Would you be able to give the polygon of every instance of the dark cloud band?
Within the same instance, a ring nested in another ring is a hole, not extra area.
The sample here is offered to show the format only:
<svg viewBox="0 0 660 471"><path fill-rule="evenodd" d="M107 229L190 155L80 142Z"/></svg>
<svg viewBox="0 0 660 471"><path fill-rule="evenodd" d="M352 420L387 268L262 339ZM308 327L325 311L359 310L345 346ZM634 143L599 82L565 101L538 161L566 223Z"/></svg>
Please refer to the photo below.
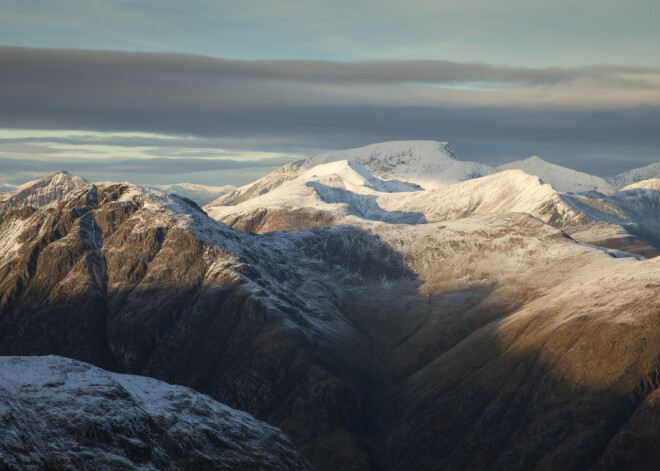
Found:
<svg viewBox="0 0 660 471"><path fill-rule="evenodd" d="M660 148L660 136L656 123L660 122L660 68L597 66L570 68L512 68L441 61L385 61L354 63L315 61L233 61L192 55L0 47L0 127L118 131L141 131L251 142L240 147L228 146L224 149L303 151L350 147L392 139L426 139L449 140L457 147L474 148L469 142L491 143L499 156L528 142L531 154L539 147L561 149L572 146L625 149L628 155ZM204 152L185 150L208 145L182 142L174 143L146 137L119 137L106 144L162 147L173 144L181 149L172 151L187 163ZM39 141L0 141L0 148ZM61 144L91 143L77 137ZM177 163L167 159L167 168L178 169ZM467 153L461 157L480 160L480 156ZM278 149L271 146L276 140L283 144Z"/></svg>

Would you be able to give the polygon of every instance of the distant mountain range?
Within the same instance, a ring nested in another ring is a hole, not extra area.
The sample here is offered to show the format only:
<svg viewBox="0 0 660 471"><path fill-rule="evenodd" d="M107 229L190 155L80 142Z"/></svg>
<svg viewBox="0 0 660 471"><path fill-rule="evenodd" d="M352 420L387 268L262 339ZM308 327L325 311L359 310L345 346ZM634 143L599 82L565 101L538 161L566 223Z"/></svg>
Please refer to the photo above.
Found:
<svg viewBox="0 0 660 471"><path fill-rule="evenodd" d="M78 469L81 458L90 452L101 469L151 468L192 469L300 469L335 470L482 469L651 470L657 468L660 413L660 256L660 179L647 179L620 188L599 178L531 158L499 169L458 160L446 143L415 141L377 144L291 163L249 185L234 189L204 206L164 189L119 183L91 184L61 172L25 186L0 201L0 355L0 412L6 433L0 435L0 469Z"/></svg>

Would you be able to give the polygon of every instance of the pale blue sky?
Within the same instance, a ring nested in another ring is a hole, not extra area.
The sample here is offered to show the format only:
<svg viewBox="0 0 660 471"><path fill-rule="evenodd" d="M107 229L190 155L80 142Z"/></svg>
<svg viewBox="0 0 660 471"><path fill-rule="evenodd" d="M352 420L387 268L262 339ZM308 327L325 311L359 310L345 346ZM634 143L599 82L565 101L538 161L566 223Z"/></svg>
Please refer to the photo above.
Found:
<svg viewBox="0 0 660 471"><path fill-rule="evenodd" d="M335 0L246 0L236 1L190 0L185 2L168 0L136 1L114 0L3 0L0 9L0 44L21 46L194 53L232 59L319 59L344 61L386 59L434 59L528 67L588 65L598 63L625 65L660 65L657 47L660 42L660 3L656 0L552 0L467 0L462 2L430 0L363 0L357 1Z"/></svg>
<svg viewBox="0 0 660 471"><path fill-rule="evenodd" d="M452 142L461 158L496 164L538 154L550 161L604 176L660 160L660 33L660 1L562 1L375 1L245 0L241 1L1 0L0 10L0 116L0 184L29 177L15 162L27 159L36 162L33 173L81 160L80 169L109 156L225 159L227 155L240 162L273 158L272 164L322 150L351 147L389 139L432 139ZM127 174L125 179L168 180L179 177L206 184L242 184L272 168L270 164L258 169L250 162L241 173L220 163L217 172ZM93 142L75 136L115 132L114 144ZM109 54L100 50L181 54L176 56ZM147 133L159 137L125 141L125 133ZM99 50L89 54L76 54L69 49ZM52 132L67 140L66 146L52 137Z"/></svg>

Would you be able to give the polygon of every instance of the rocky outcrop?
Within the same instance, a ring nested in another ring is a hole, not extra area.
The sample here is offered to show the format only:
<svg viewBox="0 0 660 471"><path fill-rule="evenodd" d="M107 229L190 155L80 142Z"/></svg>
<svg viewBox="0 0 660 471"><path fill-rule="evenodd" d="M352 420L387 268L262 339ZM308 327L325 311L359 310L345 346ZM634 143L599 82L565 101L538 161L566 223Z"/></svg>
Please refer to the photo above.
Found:
<svg viewBox="0 0 660 471"><path fill-rule="evenodd" d="M14 192L4 193L0 193L0 201L19 207L29 206L37 208L44 208L54 206L71 192L82 189L90 184L86 180L62 170L49 175L39 180L33 181L20 186Z"/></svg>
<svg viewBox="0 0 660 471"><path fill-rule="evenodd" d="M215 470L257 469L262 470L307 470L310 465L281 431L255 419L249 415L229 408L208 397L181 386L174 386L149 378L111 373L81 362L59 357L0 357L0 419L4 427L0 438L0 468L10 470L122 470L126 469Z"/></svg>

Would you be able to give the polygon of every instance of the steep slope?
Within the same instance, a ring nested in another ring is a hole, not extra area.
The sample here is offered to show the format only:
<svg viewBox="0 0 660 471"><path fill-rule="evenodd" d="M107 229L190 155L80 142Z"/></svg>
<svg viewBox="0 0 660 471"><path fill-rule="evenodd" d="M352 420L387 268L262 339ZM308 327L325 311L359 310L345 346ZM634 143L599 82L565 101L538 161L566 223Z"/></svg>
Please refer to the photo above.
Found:
<svg viewBox="0 0 660 471"><path fill-rule="evenodd" d="M174 193L192 200L200 206L203 206L232 191L236 190L236 187L232 185L219 186L208 186L199 184L185 183L177 183L179 184L161 185L156 185L156 188L169 192Z"/></svg>
<svg viewBox="0 0 660 471"><path fill-rule="evenodd" d="M649 444L658 436L635 411L658 387L649 374L658 336L653 328L659 266L616 251L582 245L536 217L521 212L474 215L459 220L413 225L362 220L354 225L319 228L300 233L247 234L210 219L191 202L165 193L126 185L98 185L73 194L54 209L13 211L0 224L11 251L0 253L0 354L62 354L128 373L137 373L186 385L283 429L317 469L399 469L478 468L489 461L530 469L562 461L564 469L590 469L617 434L644 434ZM594 358L610 358L607 375L626 379L625 383L599 383L599 375L587 376L584 384L562 376L547 384L542 373L561 371L561 357L557 356L557 370L545 370L532 354L548 344L548 352L564 352L575 372L592 371ZM531 355L517 363L502 353L513 337L520 342L517 352ZM593 340L585 347L571 349L569 332L579 332ZM532 335L537 325L565 329L566 336ZM642 456L616 452L619 469ZM618 280L603 298L595 289L610 278ZM605 312L600 323L587 330L585 316ZM538 182L539 201L555 190ZM518 328L490 336L511 319ZM554 392L570 391L571 399L554 402ZM625 333L622 352L617 351L616 329ZM564 444L579 443L579 448L564 456ZM640 440L636 445L644 454L654 449ZM509 170L512 181L531 177ZM378 186L363 175L358 186ZM630 397L637 397L630 407L618 407ZM521 433L514 433L507 424L520 424ZM487 371L476 373L474 368L487 362ZM574 404L583 405L584 413L574 413ZM485 392L474 382L484 377ZM538 400L526 409L530 395ZM588 296L578 296L583 283ZM516 324L528 317L536 322ZM602 428L594 417L604 417Z"/></svg>
<svg viewBox="0 0 660 471"><path fill-rule="evenodd" d="M532 156L524 160L512 162L496 167L500 171L511 169L519 169L530 175L538 176L545 183L549 184L558 191L563 192L579 192L595 190L605 194L611 194L615 192L615 188L610 183L599 177L549 163L536 156Z"/></svg>
<svg viewBox="0 0 660 471"><path fill-rule="evenodd" d="M615 187L620 188L642 181L660 178L660 162L652 164L645 167L634 169L622 173L610 179L610 183Z"/></svg>
<svg viewBox="0 0 660 471"><path fill-rule="evenodd" d="M71 175L67 172L62 170L51 174L41 179L29 182L21 185L13 192L0 194L0 201L21 207L24 206L31 206L37 208L42 208L54 206L65 197L69 193L83 188L89 184L87 181L79 177Z"/></svg>
<svg viewBox="0 0 660 471"><path fill-rule="evenodd" d="M229 408L203 395L184 387L174 386L149 378L111 373L81 362L59 357L0 357L0 416L4 425L0 440L0 467L10 470L79 469L112 470L135 469L205 469L224 470L247 469L296 470L308 469L308 463L295 449L289 439L277 429L255 419L249 415Z"/></svg>
<svg viewBox="0 0 660 471"><path fill-rule="evenodd" d="M475 332L462 342L401 384L396 402L400 408L396 414L406 418L395 427L393 443L407 446L393 445L393 469L472 469L519 470L538 469L651 470L657 468L658 450L654 443L660 412L657 407L660 348L659 312L660 308L660 260L654 259L634 265L619 265L560 282L544 296L528 303L514 313Z"/></svg>
<svg viewBox="0 0 660 471"><path fill-rule="evenodd" d="M464 162L456 159L449 144L433 141L393 141L370 145L365 147L321 154L311 158L288 164L257 181L240 188L207 205L207 210L213 207L236 205L271 191L281 185L300 176L304 172L315 166L340 161L354 162L365 168L370 174L379 179L400 181L431 188L439 187L489 174L496 173L495 169L486 165L470 162Z"/></svg>
<svg viewBox="0 0 660 471"><path fill-rule="evenodd" d="M371 469L378 458L377 389L379 371L365 335L338 308L335 295L348 287L377 285L395 279L410 280L415 276L378 240L348 226L305 235L285 234L256 238L210 219L190 201L166 193L125 185L95 185L72 195L53 209L20 209L8 214L0 225L6 250L0 251L0 354L59 354L121 372L145 375L190 386L284 429L319 469ZM333 267L338 277L329 279L323 267Z"/></svg>

